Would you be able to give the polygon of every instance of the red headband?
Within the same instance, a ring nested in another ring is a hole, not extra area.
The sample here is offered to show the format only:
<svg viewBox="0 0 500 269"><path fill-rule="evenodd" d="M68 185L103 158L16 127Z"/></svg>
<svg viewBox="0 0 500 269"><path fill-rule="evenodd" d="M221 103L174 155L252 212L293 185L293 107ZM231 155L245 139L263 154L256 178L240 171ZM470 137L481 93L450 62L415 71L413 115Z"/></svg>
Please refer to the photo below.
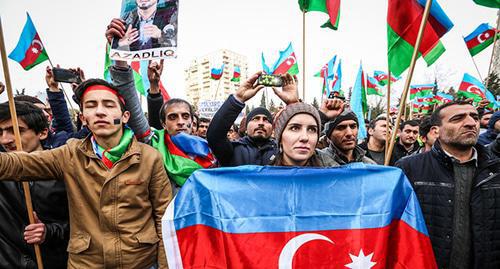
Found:
<svg viewBox="0 0 500 269"><path fill-rule="evenodd" d="M125 105L125 101L121 95L115 90L104 85L92 85L85 89L85 90L82 95L82 98L81 98L83 101L83 98L88 92L96 90L104 90L110 92L118 97L122 104Z"/></svg>

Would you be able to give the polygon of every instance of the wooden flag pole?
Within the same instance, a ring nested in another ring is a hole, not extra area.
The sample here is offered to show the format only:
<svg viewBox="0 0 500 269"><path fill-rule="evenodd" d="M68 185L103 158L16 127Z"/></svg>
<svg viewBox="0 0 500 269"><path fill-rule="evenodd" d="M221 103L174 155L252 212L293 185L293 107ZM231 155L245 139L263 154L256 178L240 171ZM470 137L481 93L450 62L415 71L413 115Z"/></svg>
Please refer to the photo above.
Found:
<svg viewBox="0 0 500 269"><path fill-rule="evenodd" d="M390 126L391 122L390 117L390 100L391 82L391 78L390 67L388 64L388 70L389 78L387 84L387 94L386 92L387 98L387 103L386 122L386 137L385 146L384 151L385 149L385 155L383 156L387 156L388 149L389 145L390 133Z"/></svg>
<svg viewBox="0 0 500 269"><path fill-rule="evenodd" d="M302 72L303 82L302 80L303 85L302 99L305 103L306 101L305 91L306 85L306 55L306 37L305 39L306 33L306 12L304 9L302 12L302 16L303 28L302 30L303 34L302 39L303 51L302 55L303 57L302 62L303 68Z"/></svg>
<svg viewBox="0 0 500 269"><path fill-rule="evenodd" d="M500 8L497 13L497 24L495 30L493 45L492 55L491 55L489 67L488 72L485 83L485 87L488 88L489 78L491 71L492 66L495 53L496 43L498 39L497 37L500 26Z"/></svg>
<svg viewBox="0 0 500 269"><path fill-rule="evenodd" d="M389 145L388 151L385 157L385 165L388 165L392 156L392 153L394 146L397 133L396 131L399 127L403 111L406 111L406 99L407 99L411 81L418 56L418 50L420 46L422 39L424 31L428 18L430 12L430 8L432 4L432 0L427 0L419 30L412 57L410 64L408 75L406 80L402 95L400 101L399 109L397 118L394 126Z"/></svg>
<svg viewBox="0 0 500 269"><path fill-rule="evenodd" d="M4 73L8 98L9 102L9 108L11 116L15 138L16 148L18 151L22 151L22 145L17 116L12 88L6 55L5 45L2 25L0 17L0 51ZM30 224L34 224L35 222L33 214L33 210L31 196L30 192L29 183L24 180L22 183L29 220ZM41 256L40 248L38 244L33 245L35 252L38 269L43 269L42 257Z"/></svg>

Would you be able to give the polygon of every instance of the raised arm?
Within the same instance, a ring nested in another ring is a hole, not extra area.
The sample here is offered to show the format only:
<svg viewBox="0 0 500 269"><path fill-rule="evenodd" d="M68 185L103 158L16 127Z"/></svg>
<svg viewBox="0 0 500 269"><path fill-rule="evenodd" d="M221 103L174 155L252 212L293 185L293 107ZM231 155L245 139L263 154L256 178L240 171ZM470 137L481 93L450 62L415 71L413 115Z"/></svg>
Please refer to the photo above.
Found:
<svg viewBox="0 0 500 269"><path fill-rule="evenodd" d="M68 161L68 146L65 145L52 150L37 151L30 153L22 152L0 153L0 180L28 181L43 180L63 179L63 174L60 161Z"/></svg>
<svg viewBox="0 0 500 269"><path fill-rule="evenodd" d="M233 124L234 122L245 106L245 102L257 94L264 86L260 85L256 85L256 80L262 72L258 72L243 83L234 95L230 95L221 107L216 113L213 118L207 132L207 139L209 146L222 165L230 163L233 157L234 149L232 144L227 137L227 133Z"/></svg>

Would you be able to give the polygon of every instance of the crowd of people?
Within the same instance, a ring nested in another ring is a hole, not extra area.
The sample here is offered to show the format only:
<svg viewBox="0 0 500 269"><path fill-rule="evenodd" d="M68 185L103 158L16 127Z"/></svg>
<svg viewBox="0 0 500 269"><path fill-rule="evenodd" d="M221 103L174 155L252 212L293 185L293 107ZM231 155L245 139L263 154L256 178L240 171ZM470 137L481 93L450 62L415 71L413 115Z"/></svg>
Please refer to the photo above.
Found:
<svg viewBox="0 0 500 269"><path fill-rule="evenodd" d="M168 204L196 169L248 165L335 167L357 162L373 165L385 165L388 131L399 134L388 165L401 168L412 184L420 203L439 268L500 268L500 111L491 111L482 106L476 107L468 100L458 100L439 106L429 115L403 121L397 130L392 130L394 120L381 115L369 121L367 140L358 141L359 120L347 102L339 98L325 99L319 109L300 100L297 94L297 79L288 74L282 76L284 83L281 88L273 88L275 95L287 105L275 115L263 107L254 108L239 124L235 122L249 100L265 87L256 83L262 72L255 73L230 95L212 119L199 117L189 102L178 98L164 101L158 89L164 62L151 62L148 68L149 89L147 99L147 117L142 108L135 89L133 71L126 62L116 61L110 69L112 83L99 79L87 79L78 85L73 85L73 98L80 110L76 123L72 120L62 91L54 80L51 68L46 70L48 104L31 96L16 95L15 102L21 137L22 152L16 148L13 121L7 102L0 104L0 146L0 186L0 268L37 268L33 244L40 245L45 268L167 268L161 234L161 219ZM21 181L29 181L34 210L35 224L29 224ZM123 38L126 31L123 21L114 18L105 33L109 43L113 37ZM210 153L199 153L198 148L210 148Z"/></svg>

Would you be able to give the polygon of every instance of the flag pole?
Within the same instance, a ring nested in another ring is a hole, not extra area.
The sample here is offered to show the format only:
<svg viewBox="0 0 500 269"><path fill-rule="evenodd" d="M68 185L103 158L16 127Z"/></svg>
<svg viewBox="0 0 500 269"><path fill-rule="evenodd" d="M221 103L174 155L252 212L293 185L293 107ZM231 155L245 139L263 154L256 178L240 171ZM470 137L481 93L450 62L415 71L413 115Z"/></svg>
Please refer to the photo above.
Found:
<svg viewBox="0 0 500 269"><path fill-rule="evenodd" d="M500 8L497 13L497 24L495 29L493 45L492 55L491 55L489 67L488 72L485 83L485 87L488 88L489 81L489 77L490 75L494 57L495 53L496 41L497 43L498 37L497 39L499 29L500 27Z"/></svg>
<svg viewBox="0 0 500 269"><path fill-rule="evenodd" d="M484 84L484 81L479 70L475 60L474 61L474 57L470 54L470 51L469 54L475 67L479 77ZM465 41L465 37L463 36L462 37Z"/></svg>
<svg viewBox="0 0 500 269"><path fill-rule="evenodd" d="M22 146L20 133L16 110L14 100L12 88L6 55L5 45L2 25L0 17L0 51L4 73L8 98L9 102L9 108L11 116L15 138L16 148L18 151L22 151ZM25 198L26 207L30 224L35 224L33 213L32 201L30 192L29 183L23 180L22 184ZM37 265L39 269L43 269L42 257L41 256L40 248L38 244L33 244L34 249L36 257Z"/></svg>
<svg viewBox="0 0 500 269"><path fill-rule="evenodd" d="M388 151L385 157L385 165L389 164L394 146L397 132L400 124L402 113L402 109L406 112L406 99L407 99L411 81L416 63L421 42L430 11L432 0L427 0L420 26L415 45L410 65L408 74L403 91L400 101L400 108L394 127L394 132L392 132Z"/></svg>
<svg viewBox="0 0 500 269"><path fill-rule="evenodd" d="M385 150L385 155L383 156L387 156L388 149L389 145L390 133L390 100L391 82L391 78L390 67L388 63L388 73L389 77L387 85L387 102L386 121L386 133Z"/></svg>
<svg viewBox="0 0 500 269"><path fill-rule="evenodd" d="M306 12L304 9L302 12L302 23L303 21L302 37L303 53L302 52L303 60L302 58L303 69L302 73L303 81L302 79L303 87L302 98L304 102L306 102L305 98L306 72L306 47L306 37L305 39L306 31Z"/></svg>

